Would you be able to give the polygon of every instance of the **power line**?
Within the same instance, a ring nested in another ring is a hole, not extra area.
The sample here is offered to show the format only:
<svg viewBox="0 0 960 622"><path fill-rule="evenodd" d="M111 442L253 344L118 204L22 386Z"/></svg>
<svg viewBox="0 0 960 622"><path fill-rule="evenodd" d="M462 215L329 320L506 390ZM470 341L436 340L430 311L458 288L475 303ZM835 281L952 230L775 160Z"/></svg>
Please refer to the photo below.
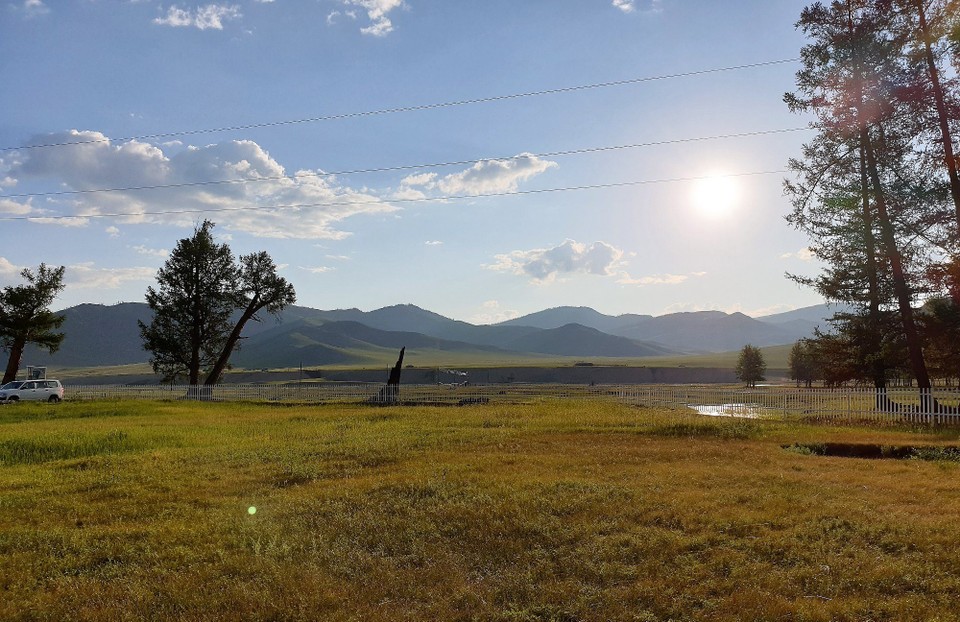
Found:
<svg viewBox="0 0 960 622"><path fill-rule="evenodd" d="M168 210L152 212L122 212L68 216L64 215L44 216L18 216L0 217L0 221L27 221L40 220L44 221L71 220L90 218L113 218L238 212L243 211L264 210L299 209L327 207L337 207L357 205L378 205L383 204L441 202L519 196L629 187L636 186L697 181L716 178L716 176L695 176L691 177L664 178L649 180L640 180L540 189L509 191L476 195L455 195L401 199L360 201L332 201L302 204L266 205ZM719 176L725 178L737 178L781 174L787 174L784 170L739 173Z"/></svg>
<svg viewBox="0 0 960 622"><path fill-rule="evenodd" d="M28 193L0 195L0 199L33 198L116 192L128 192L163 189L175 189L216 185L256 183L289 179L318 178L370 173L389 172L455 166L494 161L507 161L533 157L540 158L556 157L679 144L695 142L764 136L804 131L809 131L810 127L796 127L779 129L686 138L619 145L592 147L548 152L431 163L345 170L330 172L301 173L289 176L283 175L253 178L214 180L150 185Z"/></svg>
<svg viewBox="0 0 960 622"><path fill-rule="evenodd" d="M328 115L298 119L256 123L201 129L149 134L112 139L118 142L134 140L148 140L255 129L384 115L437 109L564 93L644 83L649 82L771 66L797 62L799 57L761 62L655 76L640 77L629 79L509 94L443 102ZM71 141L14 147L1 147L0 152L110 142L110 138Z"/></svg>

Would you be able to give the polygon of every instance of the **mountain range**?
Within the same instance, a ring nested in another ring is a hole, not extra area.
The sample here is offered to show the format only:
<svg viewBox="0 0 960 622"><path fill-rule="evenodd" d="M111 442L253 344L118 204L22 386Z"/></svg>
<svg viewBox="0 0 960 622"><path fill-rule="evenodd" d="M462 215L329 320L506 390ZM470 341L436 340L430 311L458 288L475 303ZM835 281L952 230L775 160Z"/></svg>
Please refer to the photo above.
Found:
<svg viewBox="0 0 960 622"><path fill-rule="evenodd" d="M357 309L321 310L298 306L287 307L279 317L246 324L242 346L231 359L234 367L250 369L330 365L378 365L393 358L400 347L406 347L408 354L431 352L462 361L477 359L510 363L525 358L576 357L636 358L739 350L744 345L766 346L788 344L813 334L815 327L827 328L825 319L834 313L826 304L758 318L715 311L676 313L660 316L629 314L611 317L588 307L557 307L493 325L477 325L454 320L410 304L392 306L366 312ZM151 313L146 303L123 303L111 306L84 304L63 310L66 339L54 355L28 348L22 364L74 367L111 366L146 362L150 356L142 349L137 321L149 322Z"/></svg>

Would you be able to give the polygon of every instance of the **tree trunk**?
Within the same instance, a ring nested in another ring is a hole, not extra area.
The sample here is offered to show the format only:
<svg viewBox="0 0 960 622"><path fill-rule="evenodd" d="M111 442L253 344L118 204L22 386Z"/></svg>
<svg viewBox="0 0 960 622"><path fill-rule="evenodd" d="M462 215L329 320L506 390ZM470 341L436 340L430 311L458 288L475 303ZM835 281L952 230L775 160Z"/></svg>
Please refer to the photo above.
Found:
<svg viewBox="0 0 960 622"><path fill-rule="evenodd" d="M26 343L26 339L16 339L10 349L10 353L4 375L1 384L5 384L16 379L23 353Z"/></svg>
<svg viewBox="0 0 960 622"><path fill-rule="evenodd" d="M944 93L940 79L940 75L932 49L929 29L923 5L923 0L916 0L917 10L921 37L924 45L926 62L936 107L943 148L950 181L951 195L954 203L958 236L960 241L960 173L958 173L958 163L954 152L948 114L946 106Z"/></svg>
<svg viewBox="0 0 960 622"><path fill-rule="evenodd" d="M866 154L868 174L873 186L873 191L881 237L890 261L894 291L898 301L899 311L907 344L912 371L921 390L930 390L931 384L923 356L920 339L914 319L911 295L903 267L902 257L898 248L892 224L887 210L885 196L879 175L879 168L869 132L866 128L861 128L860 138Z"/></svg>
<svg viewBox="0 0 960 622"><path fill-rule="evenodd" d="M879 280L876 253L876 243L873 230L873 217L870 207L870 194L864 145L861 144L859 149L860 163L861 193L863 216L864 241L867 264L868 296L868 331L870 342L868 347L875 355L871 367L871 374L875 388L881 389L886 387L886 371L883 359L878 355L881 350L880 321L880 301Z"/></svg>
<svg viewBox="0 0 960 622"><path fill-rule="evenodd" d="M245 325L263 306L257 298L251 300L241 317L236 324L230 334L215 364L206 377L204 384L209 386L217 384L226 368L232 353L241 336L242 331Z"/></svg>

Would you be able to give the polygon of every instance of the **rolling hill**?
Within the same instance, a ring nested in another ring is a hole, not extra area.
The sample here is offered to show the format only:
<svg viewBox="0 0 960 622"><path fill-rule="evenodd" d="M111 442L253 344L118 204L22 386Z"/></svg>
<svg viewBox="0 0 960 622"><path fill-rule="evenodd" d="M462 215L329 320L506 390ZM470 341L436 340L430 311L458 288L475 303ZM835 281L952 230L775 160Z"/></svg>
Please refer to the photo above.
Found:
<svg viewBox="0 0 960 622"><path fill-rule="evenodd" d="M408 350L448 354L460 363L477 357L489 361L515 361L524 353L538 359L546 356L632 358L739 350L746 343L761 346L788 344L811 334L814 326L830 313L824 305L759 319L715 311L670 314L657 317L634 314L607 316L588 307L557 307L495 325L475 325L448 318L412 305L396 305L367 312L356 309L320 310L295 305L287 308L279 319L267 315L261 323L251 322L245 327L242 349L231 360L237 368L291 367L298 365L352 365L379 364L405 345ZM63 310L65 339L59 351L52 355L29 347L21 364L66 367L90 367L145 363L150 356L142 349L137 321L150 321L150 309L143 303L124 303L110 306L85 304Z"/></svg>

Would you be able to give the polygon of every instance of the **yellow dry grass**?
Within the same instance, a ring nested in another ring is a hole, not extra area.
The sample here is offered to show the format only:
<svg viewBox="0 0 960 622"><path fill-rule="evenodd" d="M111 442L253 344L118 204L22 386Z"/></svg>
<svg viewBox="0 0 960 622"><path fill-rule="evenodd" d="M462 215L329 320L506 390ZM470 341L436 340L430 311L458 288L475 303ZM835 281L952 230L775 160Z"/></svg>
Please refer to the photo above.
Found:
<svg viewBox="0 0 960 622"><path fill-rule="evenodd" d="M818 457L781 449L783 444L826 442L941 445L956 442L957 433L700 418L689 413L592 402L458 408L284 407L247 404L113 403L2 406L0 415L0 619L23 620L732 620L956 620L960 581L960 473L952 462L866 460Z"/></svg>

